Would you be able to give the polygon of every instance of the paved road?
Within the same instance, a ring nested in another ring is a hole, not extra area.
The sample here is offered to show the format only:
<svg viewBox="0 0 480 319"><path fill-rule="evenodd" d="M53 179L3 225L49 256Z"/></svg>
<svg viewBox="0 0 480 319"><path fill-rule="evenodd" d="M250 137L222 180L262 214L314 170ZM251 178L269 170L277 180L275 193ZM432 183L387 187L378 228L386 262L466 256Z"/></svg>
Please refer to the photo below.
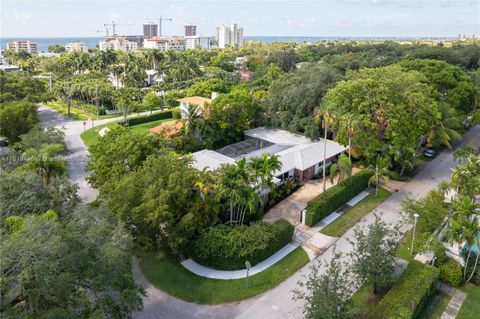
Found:
<svg viewBox="0 0 480 319"><path fill-rule="evenodd" d="M151 285L142 274L136 260L134 264L134 275L137 281L143 284L147 291L147 296L144 300L144 311L134 314L135 319L150 319L159 318L163 319L192 318L237 318L242 319L289 318L302 318L302 302L293 300L292 290L297 288L297 282L303 278L308 273L310 265L314 260L275 288L256 297L241 302L214 306L208 306L189 303L174 298L160 291ZM373 212L366 216L359 224L363 226L372 223L375 213L379 215L387 222L396 222L399 218L401 200L407 197L418 198L422 197L430 190L436 187L440 181L449 179L450 170L455 164L452 157L453 150L442 153L425 167L423 171L415 176L411 182L407 183L382 204ZM68 147L73 151L72 156L81 157L87 154L86 148L79 136L83 129L81 122L71 120L46 107L40 107L40 115L43 126L64 126L66 130L66 140ZM80 192L83 199L90 200L96 197L94 191L83 181L86 175L84 171L85 161L71 163L69 172L72 179L80 184ZM350 229L332 246L315 260L322 261L329 261L332 257L333 247L337 247L337 251L348 253L352 248L348 241L353 237L353 229ZM480 147L480 125L469 130L460 143L469 143ZM99 125L115 119L97 121ZM405 225L402 230L407 230L409 226ZM172 274L164 274L168 276Z"/></svg>
<svg viewBox="0 0 480 319"><path fill-rule="evenodd" d="M98 191L90 186L85 179L89 173L84 171L87 163L88 149L80 137L80 135L84 130L83 121L76 121L46 106L43 105L39 107L39 114L42 126L45 127L53 126L59 128L63 128L65 135L65 141L70 152L66 159L69 161L69 176L71 180L78 184L79 188L78 194L83 203L89 203L94 200L95 200L98 195ZM101 125L118 120L121 118L111 118L93 121L95 126ZM86 129L92 128L92 121L87 121ZM139 115L148 114L150 112L144 112ZM129 117L138 116L134 114Z"/></svg>

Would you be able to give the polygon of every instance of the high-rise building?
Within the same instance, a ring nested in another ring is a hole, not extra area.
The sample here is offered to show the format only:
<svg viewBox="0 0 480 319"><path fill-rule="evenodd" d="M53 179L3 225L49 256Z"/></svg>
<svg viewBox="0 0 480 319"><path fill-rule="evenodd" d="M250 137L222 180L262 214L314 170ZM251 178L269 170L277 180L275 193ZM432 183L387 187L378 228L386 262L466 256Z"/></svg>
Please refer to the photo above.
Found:
<svg viewBox="0 0 480 319"><path fill-rule="evenodd" d="M221 25L216 28L217 34L216 38L219 48L224 48L230 45L233 45L239 47L243 46L243 27L239 27L236 23L229 26Z"/></svg>
<svg viewBox="0 0 480 319"><path fill-rule="evenodd" d="M157 37L158 35L158 24L157 24L153 22L149 22L145 24L143 24L143 36L146 38Z"/></svg>
<svg viewBox="0 0 480 319"><path fill-rule="evenodd" d="M185 30L185 36L196 36L196 25L192 24L189 24L184 26Z"/></svg>
<svg viewBox="0 0 480 319"><path fill-rule="evenodd" d="M12 50L16 52L25 51L32 54L36 54L37 52L37 45L36 43L29 40L18 40L7 43L7 49Z"/></svg>
<svg viewBox="0 0 480 319"><path fill-rule="evenodd" d="M88 49L86 45L82 42L70 42L72 43L67 43L65 46L65 50L67 53L74 52L88 52Z"/></svg>

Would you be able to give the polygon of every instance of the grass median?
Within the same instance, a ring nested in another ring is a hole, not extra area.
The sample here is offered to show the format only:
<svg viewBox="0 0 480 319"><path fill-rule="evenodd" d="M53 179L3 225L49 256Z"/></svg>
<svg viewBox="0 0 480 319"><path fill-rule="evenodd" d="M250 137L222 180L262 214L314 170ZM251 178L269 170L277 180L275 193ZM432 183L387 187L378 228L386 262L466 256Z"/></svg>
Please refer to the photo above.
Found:
<svg viewBox="0 0 480 319"><path fill-rule="evenodd" d="M376 198L374 192L370 194L354 206L346 209L342 215L319 231L323 234L334 237L338 237L342 236L345 232L356 224L365 216L376 208L380 204L386 200L391 194L389 191L383 188L379 188L378 195Z"/></svg>
<svg viewBox="0 0 480 319"><path fill-rule="evenodd" d="M249 277L248 282L247 279L225 280L220 280L207 278L196 275L185 268L176 260L161 252L154 253L143 256L140 261L141 267L144 274L150 282L159 289L173 296L190 302L194 302L202 304L217 304L242 300L249 298L273 288L285 280L309 262L308 256L302 247L298 247L284 258L267 269L259 273Z"/></svg>

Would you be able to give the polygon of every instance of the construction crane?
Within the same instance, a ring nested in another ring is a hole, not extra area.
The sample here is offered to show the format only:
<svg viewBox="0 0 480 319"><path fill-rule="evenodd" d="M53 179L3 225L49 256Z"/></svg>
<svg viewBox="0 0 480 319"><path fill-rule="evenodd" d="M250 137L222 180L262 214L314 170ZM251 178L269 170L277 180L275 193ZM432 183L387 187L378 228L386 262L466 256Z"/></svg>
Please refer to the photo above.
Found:
<svg viewBox="0 0 480 319"><path fill-rule="evenodd" d="M163 21L173 21L173 19L171 18L166 18L162 16L158 17L160 18L150 18L150 20L153 20L158 19L159 23L158 28L158 36L162 36L162 25Z"/></svg>
<svg viewBox="0 0 480 319"><path fill-rule="evenodd" d="M121 24L115 23L115 22L113 19L111 24L104 24L104 26L106 29L106 34L108 38L108 27L111 26L112 28L112 35L115 36L117 35L116 30L116 26L121 25L131 26L131 24Z"/></svg>

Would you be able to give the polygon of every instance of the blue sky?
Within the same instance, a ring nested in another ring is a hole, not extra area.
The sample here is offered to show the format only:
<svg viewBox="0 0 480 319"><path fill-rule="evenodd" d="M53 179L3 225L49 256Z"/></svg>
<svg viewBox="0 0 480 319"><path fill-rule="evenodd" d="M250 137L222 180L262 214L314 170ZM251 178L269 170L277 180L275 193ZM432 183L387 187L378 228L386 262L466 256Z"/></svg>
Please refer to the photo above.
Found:
<svg viewBox="0 0 480 319"><path fill-rule="evenodd" d="M406 0L400 1L388 0L284 1L154 1L142 1L138 0L122 1L65 0L47 1L1 0L1 23L0 36L5 37L79 37L98 36L97 30L104 30L103 24L108 23L113 19L119 24L117 28L118 33L131 34L141 33L141 23L161 15L173 18L173 22L164 22L164 35L182 34L184 23L196 23L198 32L204 35L214 35L215 25L236 22L244 27L246 36L377 36L456 36L461 33L480 35L480 0L469 1L463 0Z"/></svg>

